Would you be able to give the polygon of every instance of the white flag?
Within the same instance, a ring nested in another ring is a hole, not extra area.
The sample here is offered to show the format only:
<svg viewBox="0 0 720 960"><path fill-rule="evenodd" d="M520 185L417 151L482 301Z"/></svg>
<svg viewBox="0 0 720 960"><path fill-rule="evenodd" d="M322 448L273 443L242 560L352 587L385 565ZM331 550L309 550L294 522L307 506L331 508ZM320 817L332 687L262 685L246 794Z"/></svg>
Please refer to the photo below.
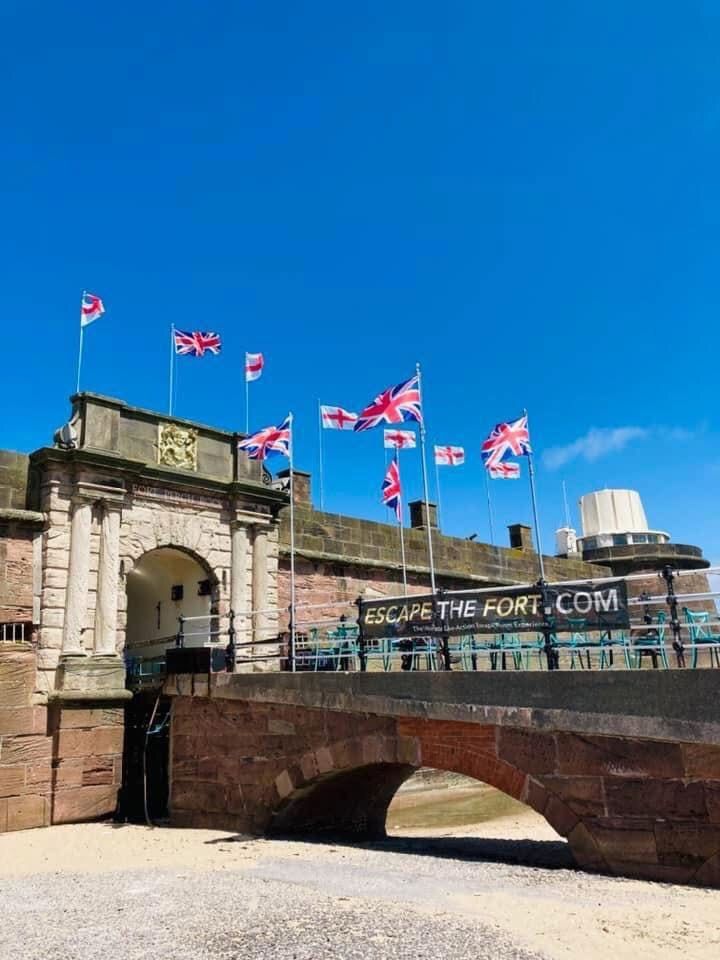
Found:
<svg viewBox="0 0 720 960"><path fill-rule="evenodd" d="M416 447L416 436L414 432L405 430L400 430L384 429L384 447L392 449L411 449Z"/></svg>
<svg viewBox="0 0 720 960"><path fill-rule="evenodd" d="M322 425L324 429L353 430L355 424L358 418L357 414L346 410L340 407L320 405Z"/></svg>
<svg viewBox="0 0 720 960"><path fill-rule="evenodd" d="M262 353L245 353L245 376L246 382L251 382L260 378L264 365L264 358Z"/></svg>
<svg viewBox="0 0 720 960"><path fill-rule="evenodd" d="M434 457L436 465L448 465L453 466L462 465L465 460L464 448L457 446L440 446L436 445L434 448Z"/></svg>
<svg viewBox="0 0 720 960"><path fill-rule="evenodd" d="M85 292L81 299L81 311L80 318L81 326L85 327L103 315L105 311L101 298L93 294Z"/></svg>

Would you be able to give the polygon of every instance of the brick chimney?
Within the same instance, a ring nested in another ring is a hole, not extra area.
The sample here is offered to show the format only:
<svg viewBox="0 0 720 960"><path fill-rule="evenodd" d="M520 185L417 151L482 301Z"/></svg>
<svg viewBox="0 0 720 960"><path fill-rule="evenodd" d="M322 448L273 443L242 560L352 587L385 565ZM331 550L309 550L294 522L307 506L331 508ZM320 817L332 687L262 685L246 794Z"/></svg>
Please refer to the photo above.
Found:
<svg viewBox="0 0 720 960"><path fill-rule="evenodd" d="M311 474L294 468L293 475L294 503L297 505L311 505ZM276 476L281 479L289 479L290 473L290 469L286 468L277 472Z"/></svg>
<svg viewBox="0 0 720 960"><path fill-rule="evenodd" d="M535 548L533 542L532 528L528 525L524 524L512 524L508 526L510 545L511 548L518 549L527 552L535 552Z"/></svg>
<svg viewBox="0 0 720 960"><path fill-rule="evenodd" d="M426 510L426 505L424 500L417 500L409 503L410 515L410 528L427 529ZM429 512L430 525L432 529L438 529L437 514L437 506L431 502L428 504Z"/></svg>

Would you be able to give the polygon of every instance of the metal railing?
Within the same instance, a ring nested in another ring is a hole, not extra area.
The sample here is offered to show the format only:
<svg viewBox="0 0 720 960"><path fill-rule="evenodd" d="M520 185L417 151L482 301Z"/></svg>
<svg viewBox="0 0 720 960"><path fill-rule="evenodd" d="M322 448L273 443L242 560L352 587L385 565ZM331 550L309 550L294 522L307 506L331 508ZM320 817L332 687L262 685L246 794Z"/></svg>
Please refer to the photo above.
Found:
<svg viewBox="0 0 720 960"><path fill-rule="evenodd" d="M270 607L247 611L179 618L175 646L224 646L227 670L236 671L275 663L279 669L297 672L423 670L536 670L639 669L648 664L657 669L709 667L720 668L720 618L716 606L720 591L683 592L683 579L689 575L720 572L720 567L707 570L678 571L666 566L656 577L651 573L618 577L512 585L512 590L526 590L541 597L542 619L531 629L504 628L488 632L469 631L454 636L443 621L433 613L433 628L426 635L404 636L388 631L386 636L364 636L360 601L341 600L296 605L293 611ZM557 624L547 599L555 588L578 586L596 588L615 582L651 584L656 579L658 589L627 598L627 616L621 628L592 627L582 616L567 619L565 624ZM421 594L423 600L443 609L441 601L466 598L471 594L503 593L499 587ZM418 600L412 596L376 598L387 603ZM286 628L278 628L279 618L286 617Z"/></svg>
<svg viewBox="0 0 720 960"><path fill-rule="evenodd" d="M15 643L20 644L32 642L33 631L33 627L32 623L24 621L6 622L0 623L0 643Z"/></svg>

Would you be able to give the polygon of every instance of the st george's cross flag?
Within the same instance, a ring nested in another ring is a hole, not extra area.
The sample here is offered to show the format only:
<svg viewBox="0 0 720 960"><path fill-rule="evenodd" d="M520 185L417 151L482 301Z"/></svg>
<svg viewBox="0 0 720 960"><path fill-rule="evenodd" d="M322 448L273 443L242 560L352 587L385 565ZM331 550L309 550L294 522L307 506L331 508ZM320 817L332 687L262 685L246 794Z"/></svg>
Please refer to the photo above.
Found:
<svg viewBox="0 0 720 960"><path fill-rule="evenodd" d="M358 418L356 413L348 411L341 407L320 405L322 428L327 429L352 430Z"/></svg>
<svg viewBox="0 0 720 960"><path fill-rule="evenodd" d="M464 464L465 460L465 453L463 447L455 446L444 446L434 445L434 460L436 465L443 465L456 466Z"/></svg>
<svg viewBox="0 0 720 960"><path fill-rule="evenodd" d="M382 503L393 511L399 523L402 521L402 510L400 476L396 457L391 462L385 476L382 486Z"/></svg>
<svg viewBox="0 0 720 960"><path fill-rule="evenodd" d="M100 297L90 293L84 292L81 299L81 310L80 319L81 327L84 327L98 319L104 314L105 310L103 302Z"/></svg>
<svg viewBox="0 0 720 960"><path fill-rule="evenodd" d="M513 479L519 477L520 473L519 463L506 462L512 457L527 456L532 452L530 444L527 415L525 414L516 420L498 423L493 429L482 445L481 450L482 459L489 474L492 478L500 478Z"/></svg>
<svg viewBox="0 0 720 960"><path fill-rule="evenodd" d="M260 378L264 365L264 358L262 353L250 353L246 352L245 357L245 376L246 382L252 382Z"/></svg>
<svg viewBox="0 0 720 960"><path fill-rule="evenodd" d="M248 437L238 442L238 449L245 451L249 459L264 460L270 455L277 454L289 457L291 440L291 419L289 415L280 425L267 427Z"/></svg>
<svg viewBox="0 0 720 960"><path fill-rule="evenodd" d="M414 449L416 446L416 436L414 432L405 430L400 430L384 429L384 447L390 449Z"/></svg>
<svg viewBox="0 0 720 960"><path fill-rule="evenodd" d="M506 461L492 464L486 464L489 477L493 479L517 479L520 475L520 465L511 461Z"/></svg>
<svg viewBox="0 0 720 960"><path fill-rule="evenodd" d="M379 426L384 423L397 424L407 421L415 421L422 424L421 400L418 374L408 380L385 390L380 394L360 412L354 430L358 432Z"/></svg>
<svg viewBox="0 0 720 960"><path fill-rule="evenodd" d="M219 355L221 351L221 338L217 333L199 331L189 332L173 329L175 351L176 355L190 355L201 358L207 351L215 355Z"/></svg>

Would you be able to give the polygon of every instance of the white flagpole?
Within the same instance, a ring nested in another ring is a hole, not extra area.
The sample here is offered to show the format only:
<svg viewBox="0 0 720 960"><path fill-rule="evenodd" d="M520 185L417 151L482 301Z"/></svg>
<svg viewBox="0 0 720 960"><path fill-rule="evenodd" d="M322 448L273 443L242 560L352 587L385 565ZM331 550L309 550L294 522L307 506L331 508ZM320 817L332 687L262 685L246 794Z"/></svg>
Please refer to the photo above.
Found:
<svg viewBox="0 0 720 960"><path fill-rule="evenodd" d="M528 470L530 486L537 548L539 564L540 579L544 581L545 576L540 529L538 515L534 475L534 466L532 453L529 448L527 455L528 461ZM527 417L526 409L523 416ZM528 436L529 434L529 419L528 421Z"/></svg>
<svg viewBox="0 0 720 960"><path fill-rule="evenodd" d="M291 586L290 607L291 629L290 647L291 655L291 668L294 673L296 669L296 626L295 622L296 612L295 554L294 500L294 463L293 458L294 436L294 422L293 413L288 414L290 429L289 457L290 471L290 482L289 486L290 494L290 560Z"/></svg>
<svg viewBox="0 0 720 960"><path fill-rule="evenodd" d="M80 381L83 350L84 338L84 329L82 311L82 307L87 292L83 289L81 300L80 328L79 341L78 361L77 368L77 374L76 393L80 393Z"/></svg>
<svg viewBox="0 0 720 960"><path fill-rule="evenodd" d="M404 595L408 596L406 558L404 540L404 527L403 520L404 502L402 490L399 457L400 448L398 447L395 454L398 471L399 489L399 496L400 514L398 520L400 539L402 568Z"/></svg>
<svg viewBox="0 0 720 960"><path fill-rule="evenodd" d="M320 507L322 512L324 512L324 492L323 469L323 429L322 412L320 400L318 398L318 406L319 424L318 428L319 432L319 469L320 491Z"/></svg>
<svg viewBox="0 0 720 960"><path fill-rule="evenodd" d="M485 475L485 482L487 499L490 534L490 541L491 545L494 545L494 522L489 481L489 472L483 464L483 468Z"/></svg>
<svg viewBox="0 0 720 960"><path fill-rule="evenodd" d="M567 498L566 484L564 478L562 481L562 490L563 496L565 517L565 521L566 527L571 528L571 521Z"/></svg>
<svg viewBox="0 0 720 960"><path fill-rule="evenodd" d="M432 592L436 593L436 587L432 540L432 531L430 519L428 483L426 456L424 413L422 410L422 384L420 364L416 362L416 372L418 379L418 390L420 399L421 413L420 431L422 472L426 513L427 534L428 542L428 553L431 588Z"/></svg>
<svg viewBox="0 0 720 960"><path fill-rule="evenodd" d="M436 486L437 498L437 508L438 528L441 529L441 504L440 481L439 477L440 475L438 462L433 446L433 456L435 463Z"/></svg>
<svg viewBox="0 0 720 960"><path fill-rule="evenodd" d="M173 408L174 373L175 357L175 333L174 322L171 325L170 352L170 362L169 385L169 416L172 416Z"/></svg>
<svg viewBox="0 0 720 960"><path fill-rule="evenodd" d="M246 435L249 435L249 385L247 365L247 353L245 353L244 369L245 385L246 414Z"/></svg>

